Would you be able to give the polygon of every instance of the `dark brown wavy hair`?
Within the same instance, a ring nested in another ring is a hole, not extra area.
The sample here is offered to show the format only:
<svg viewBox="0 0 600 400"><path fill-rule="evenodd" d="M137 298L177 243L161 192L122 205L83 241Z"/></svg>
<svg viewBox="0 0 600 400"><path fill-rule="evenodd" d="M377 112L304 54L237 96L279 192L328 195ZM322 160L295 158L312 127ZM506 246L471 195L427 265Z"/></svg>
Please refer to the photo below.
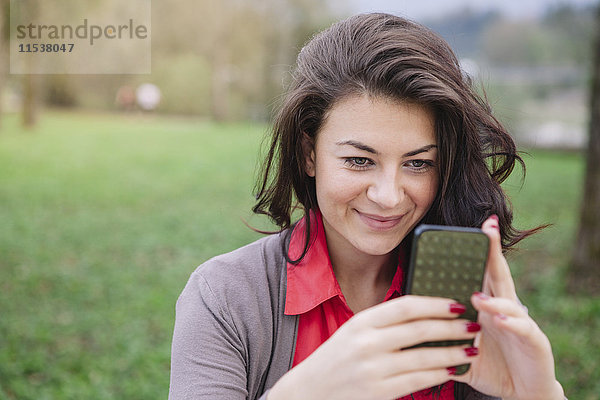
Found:
<svg viewBox="0 0 600 400"><path fill-rule="evenodd" d="M339 101L347 96L364 95L417 103L431 109L435 116L435 133L438 147L439 187L433 204L421 222L434 224L479 227L488 216L495 213L499 218L503 249L507 249L538 229L523 231L513 228L510 203L500 185L512 172L516 164L524 165L512 138L493 115L487 101L476 93L468 76L464 74L454 53L443 39L426 27L397 16L380 13L357 15L337 23L312 38L299 53L291 84L275 117L270 145L256 189L255 213L269 216L282 231L290 227L293 209L302 208L305 217L309 218L309 211L317 208L315 181L305 173L302 139L304 133L314 141L328 111ZM304 251L297 262L303 257L309 245L310 232L306 233Z"/></svg>

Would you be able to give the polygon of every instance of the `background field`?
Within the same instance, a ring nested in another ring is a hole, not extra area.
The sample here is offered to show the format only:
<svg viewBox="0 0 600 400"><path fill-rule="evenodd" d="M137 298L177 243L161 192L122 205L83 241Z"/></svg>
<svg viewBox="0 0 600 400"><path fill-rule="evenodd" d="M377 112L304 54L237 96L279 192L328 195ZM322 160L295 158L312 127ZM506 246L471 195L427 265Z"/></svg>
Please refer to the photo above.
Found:
<svg viewBox="0 0 600 400"><path fill-rule="evenodd" d="M260 142L267 126L258 124L221 124L181 118L48 112L34 131L22 131L15 115L4 117L0 142L0 399L165 399L168 391L170 346L176 300L193 268L210 257L232 249L260 237L243 225L242 218L261 224L250 216L253 180ZM518 226L525 228L551 222L553 226L522 243L521 250L510 257L522 300L550 338L554 348L558 375L571 399L598 399L600 384L600 299L565 296L563 281L576 226L583 166L580 154L533 151L525 157L529 169L523 186L518 175L504 186L512 194Z"/></svg>

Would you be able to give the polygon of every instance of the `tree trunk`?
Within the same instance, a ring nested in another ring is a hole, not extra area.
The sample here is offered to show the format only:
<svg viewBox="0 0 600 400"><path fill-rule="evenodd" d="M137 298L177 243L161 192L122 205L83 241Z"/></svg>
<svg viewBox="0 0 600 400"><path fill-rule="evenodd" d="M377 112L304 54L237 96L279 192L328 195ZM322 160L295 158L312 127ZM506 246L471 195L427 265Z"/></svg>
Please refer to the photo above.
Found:
<svg viewBox="0 0 600 400"><path fill-rule="evenodd" d="M0 128L2 127L3 101L3 92L9 67L8 62L9 59L8 54L8 33L9 15L8 0L0 0Z"/></svg>
<svg viewBox="0 0 600 400"><path fill-rule="evenodd" d="M594 61L592 73L592 84L591 89L589 138L583 200L580 218L579 230L568 278L568 288L570 292L596 295L600 295L600 7L598 7L597 18L597 25L598 29L597 36L594 46Z"/></svg>
<svg viewBox="0 0 600 400"><path fill-rule="evenodd" d="M39 75L35 74L35 66L33 58L27 56L25 63L26 73L22 75L22 123L25 128L31 128L37 123L38 109L37 99L38 97L38 87ZM25 20L35 20L40 12L40 4L34 0L21 0L21 7L20 12L25 18Z"/></svg>
<svg viewBox="0 0 600 400"><path fill-rule="evenodd" d="M217 121L224 121L228 119L228 100L229 84L228 82L230 69L227 59L227 44L222 41L218 41L218 45L214 47L214 50L212 54L211 67L211 111L213 119Z"/></svg>
<svg viewBox="0 0 600 400"><path fill-rule="evenodd" d="M36 124L38 107L37 102L37 76L33 74L23 75L22 112L22 122L24 127L31 128Z"/></svg>

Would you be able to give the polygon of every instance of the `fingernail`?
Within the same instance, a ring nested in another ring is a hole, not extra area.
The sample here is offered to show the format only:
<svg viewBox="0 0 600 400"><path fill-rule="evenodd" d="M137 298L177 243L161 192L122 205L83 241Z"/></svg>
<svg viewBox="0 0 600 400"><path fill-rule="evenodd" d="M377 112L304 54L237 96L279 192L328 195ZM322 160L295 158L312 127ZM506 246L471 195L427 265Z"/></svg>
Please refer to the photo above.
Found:
<svg viewBox="0 0 600 400"><path fill-rule="evenodd" d="M499 219L497 215L495 214L493 214L488 218L491 219L493 222L489 225L493 228L497 230L499 230Z"/></svg>
<svg viewBox="0 0 600 400"><path fill-rule="evenodd" d="M476 347L469 347L464 349L465 352L468 357L472 357L478 355L478 348Z"/></svg>
<svg viewBox="0 0 600 400"><path fill-rule="evenodd" d="M469 322L467 323L466 324L466 328L467 332L477 332L481 330L481 326L479 323L473 322Z"/></svg>
<svg viewBox="0 0 600 400"><path fill-rule="evenodd" d="M447 370L449 375L456 375L457 370L456 367L448 367Z"/></svg>
<svg viewBox="0 0 600 400"><path fill-rule="evenodd" d="M507 316L501 313L497 313L499 314L496 314L498 318L502 320L506 320L507 318Z"/></svg>
<svg viewBox="0 0 600 400"><path fill-rule="evenodd" d="M463 305L459 303L452 303L449 305L449 309L451 313L462 314L466 312L466 306Z"/></svg>
<svg viewBox="0 0 600 400"><path fill-rule="evenodd" d="M474 293L479 299L483 300L487 300L491 297L486 294L481 292L476 292Z"/></svg>

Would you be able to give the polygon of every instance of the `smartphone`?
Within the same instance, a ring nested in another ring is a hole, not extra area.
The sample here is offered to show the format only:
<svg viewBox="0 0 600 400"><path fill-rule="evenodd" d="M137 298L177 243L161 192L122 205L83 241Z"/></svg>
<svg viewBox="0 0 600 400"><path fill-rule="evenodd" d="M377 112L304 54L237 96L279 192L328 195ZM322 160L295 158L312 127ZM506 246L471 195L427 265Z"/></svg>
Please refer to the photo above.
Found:
<svg viewBox="0 0 600 400"><path fill-rule="evenodd" d="M466 306L468 310L460 317L473 321L477 321L477 312L471 304L470 297L474 292L481 291L489 247L489 239L481 229L475 228L423 224L417 227L414 232L409 266L406 277L404 293L418 295L451 298ZM436 346L446 346L468 344L472 346L474 340L451 340L447 341L426 342L413 347ZM457 366L456 375L464 374L468 371L470 364Z"/></svg>

